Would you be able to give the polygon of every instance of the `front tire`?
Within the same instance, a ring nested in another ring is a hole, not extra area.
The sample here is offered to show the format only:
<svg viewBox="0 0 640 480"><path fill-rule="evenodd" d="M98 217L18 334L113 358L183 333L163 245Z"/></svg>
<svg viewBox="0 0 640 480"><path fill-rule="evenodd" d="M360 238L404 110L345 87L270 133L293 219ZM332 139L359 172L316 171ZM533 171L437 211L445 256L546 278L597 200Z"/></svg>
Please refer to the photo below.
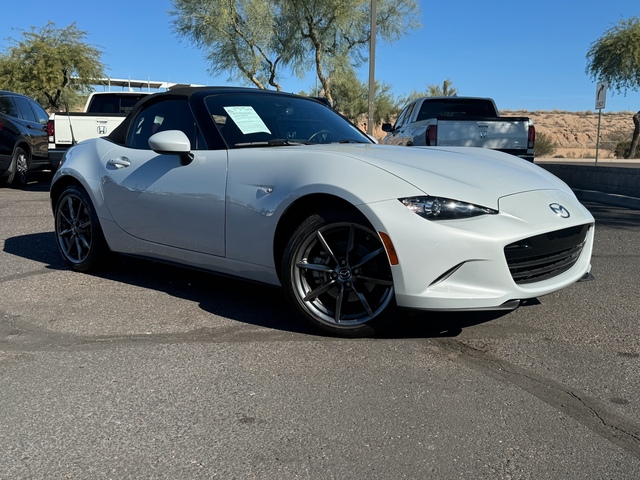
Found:
<svg viewBox="0 0 640 480"><path fill-rule="evenodd" d="M68 186L59 197L55 209L55 231L58 247L66 263L74 270L84 272L97 268L105 261L109 251L94 208L90 199L84 190L76 186Z"/></svg>
<svg viewBox="0 0 640 480"><path fill-rule="evenodd" d="M377 233L369 227L364 219L354 214L321 213L310 216L294 232L285 250L282 269L284 290L288 298L304 317L316 327L335 335L350 337L371 336L386 329L394 321L395 303L392 275L386 252Z"/></svg>

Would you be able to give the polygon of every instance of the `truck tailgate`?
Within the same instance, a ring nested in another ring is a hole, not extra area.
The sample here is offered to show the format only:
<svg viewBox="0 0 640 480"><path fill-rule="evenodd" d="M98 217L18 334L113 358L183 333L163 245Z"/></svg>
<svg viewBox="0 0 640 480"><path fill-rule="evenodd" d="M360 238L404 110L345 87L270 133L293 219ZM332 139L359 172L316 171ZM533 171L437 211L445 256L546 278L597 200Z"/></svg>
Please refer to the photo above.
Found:
<svg viewBox="0 0 640 480"><path fill-rule="evenodd" d="M97 114L75 113L57 113L54 118L55 126L55 145L71 145L73 141L78 142L89 138L93 138L105 136L111 133L124 119L126 115L116 114Z"/></svg>
<svg viewBox="0 0 640 480"><path fill-rule="evenodd" d="M528 131L530 123L528 118L510 117L486 119L454 118L437 118L438 134L437 146L457 146L478 147L502 150L527 150L528 138Z"/></svg>

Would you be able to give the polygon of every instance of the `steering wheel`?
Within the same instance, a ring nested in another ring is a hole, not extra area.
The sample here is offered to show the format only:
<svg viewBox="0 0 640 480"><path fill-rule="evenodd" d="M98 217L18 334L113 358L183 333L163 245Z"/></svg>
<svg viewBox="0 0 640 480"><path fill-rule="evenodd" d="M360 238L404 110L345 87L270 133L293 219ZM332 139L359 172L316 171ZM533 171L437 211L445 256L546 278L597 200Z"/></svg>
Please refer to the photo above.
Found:
<svg viewBox="0 0 640 480"><path fill-rule="evenodd" d="M321 130L317 132L316 132L309 137L308 142L311 143L330 143L329 140L330 137L332 132L328 130Z"/></svg>

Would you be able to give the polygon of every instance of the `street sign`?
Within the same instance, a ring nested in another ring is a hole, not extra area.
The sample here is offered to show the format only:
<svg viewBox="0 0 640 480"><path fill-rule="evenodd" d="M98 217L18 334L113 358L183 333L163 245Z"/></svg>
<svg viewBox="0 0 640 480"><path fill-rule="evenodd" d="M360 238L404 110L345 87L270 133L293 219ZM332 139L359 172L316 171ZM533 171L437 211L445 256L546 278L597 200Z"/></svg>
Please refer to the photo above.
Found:
<svg viewBox="0 0 640 480"><path fill-rule="evenodd" d="M597 83L596 91L596 95L595 108L597 110L604 109L606 105L606 94L608 86L608 82L601 81Z"/></svg>

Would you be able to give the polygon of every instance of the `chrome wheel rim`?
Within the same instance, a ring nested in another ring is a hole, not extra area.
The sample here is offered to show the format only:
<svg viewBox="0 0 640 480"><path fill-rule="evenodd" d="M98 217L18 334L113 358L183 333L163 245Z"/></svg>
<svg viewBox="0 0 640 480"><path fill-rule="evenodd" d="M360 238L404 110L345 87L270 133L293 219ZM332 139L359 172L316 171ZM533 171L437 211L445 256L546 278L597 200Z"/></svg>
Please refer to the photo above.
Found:
<svg viewBox="0 0 640 480"><path fill-rule="evenodd" d="M59 246L63 254L71 263L78 264L84 261L90 253L93 236L93 231L92 224L88 209L82 199L76 195L69 194L62 199L56 214L56 232Z"/></svg>
<svg viewBox="0 0 640 480"><path fill-rule="evenodd" d="M27 157L25 153L21 153L17 156L17 160L16 165L17 171L20 176L25 176L28 170L28 164Z"/></svg>
<svg viewBox="0 0 640 480"><path fill-rule="evenodd" d="M294 290L299 302L307 312L320 322L335 327L350 328L369 322L386 309L393 297L393 285L390 266L383 246L377 234L362 225L344 222L327 225L317 230L305 239L295 253L293 267Z"/></svg>

